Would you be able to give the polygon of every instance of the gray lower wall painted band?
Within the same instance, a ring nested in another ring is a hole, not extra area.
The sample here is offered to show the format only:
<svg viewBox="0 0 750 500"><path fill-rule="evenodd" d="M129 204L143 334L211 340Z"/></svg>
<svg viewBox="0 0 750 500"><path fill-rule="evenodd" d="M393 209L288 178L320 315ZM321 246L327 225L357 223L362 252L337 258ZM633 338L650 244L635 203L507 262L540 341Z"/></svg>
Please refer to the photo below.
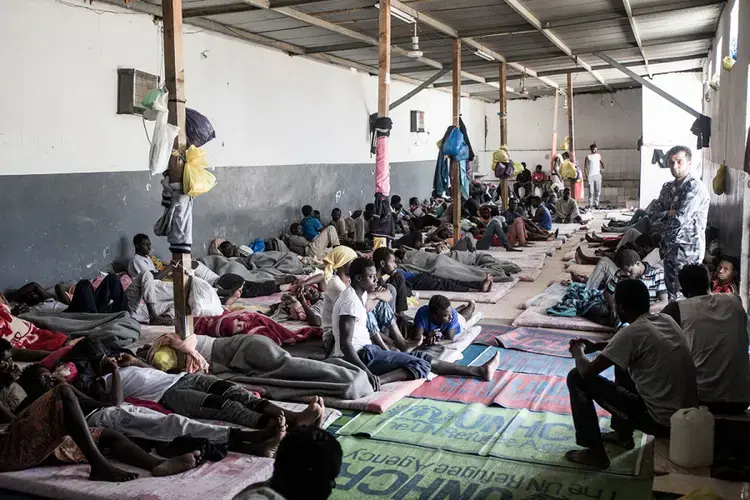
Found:
<svg viewBox="0 0 750 500"><path fill-rule="evenodd" d="M113 261L121 261L132 255L132 236L140 231L151 236L154 252L163 259L169 258L167 239L153 236L153 225L162 212L160 176L151 177L147 171L128 172L0 176L0 211L2 219L0 290L17 287L29 281L36 281L45 286L64 281L95 277L98 271L108 269ZM214 170L218 183L212 191L194 200L193 256L205 256L209 241L219 236L238 244L247 244L255 238L276 236L291 223L301 218L300 208L307 203L321 211L325 224L333 208L340 207L345 214L373 201L374 185L374 164L318 164L250 167L222 167ZM435 161L397 163L391 164L391 194L400 195L406 205L410 196L430 197Z"/></svg>

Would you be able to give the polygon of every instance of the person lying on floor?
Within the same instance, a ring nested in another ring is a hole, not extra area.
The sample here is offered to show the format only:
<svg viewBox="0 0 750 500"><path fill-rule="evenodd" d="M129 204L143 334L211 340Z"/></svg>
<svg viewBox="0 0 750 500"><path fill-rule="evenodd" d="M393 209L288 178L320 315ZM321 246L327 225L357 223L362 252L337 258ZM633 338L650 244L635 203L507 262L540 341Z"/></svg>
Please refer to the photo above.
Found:
<svg viewBox="0 0 750 500"><path fill-rule="evenodd" d="M165 476L177 474L193 469L196 465L196 455L190 453L171 459L159 458L148 453L116 431L103 428L89 428L84 418L84 414L71 387L66 384L59 384L31 403L15 415L0 402L0 421L10 424L0 435L0 472L20 471L43 465L53 465L87 463L91 466L89 479L95 481L124 482L136 479L138 474L117 468L105 458L104 453L124 463L150 471L153 476Z"/></svg>
<svg viewBox="0 0 750 500"><path fill-rule="evenodd" d="M453 308L449 299L441 295L434 295L427 304L419 308L414 318L414 329L412 339L421 344L430 345L435 345L443 341L450 343L454 342L457 336L466 331L467 327L467 321L471 319L474 313L476 305L475 301L470 301L466 304Z"/></svg>
<svg viewBox="0 0 750 500"><path fill-rule="evenodd" d="M235 500L327 500L335 487L335 481L342 467L343 453L341 446L334 436L326 431L315 427L303 426L290 431L281 442L276 455L272 477L266 482L252 485L238 494Z"/></svg>
<svg viewBox="0 0 750 500"><path fill-rule="evenodd" d="M701 406L706 406L712 413L737 415L745 412L750 404L750 361L748 357L747 315L738 295L731 293L712 294L709 289L710 284L708 270L700 263L683 266L678 275L684 300L669 303L661 313L671 316L682 329L692 354L697 374L698 397Z"/></svg>
<svg viewBox="0 0 750 500"><path fill-rule="evenodd" d="M323 259L331 247L336 247L340 245L338 234L333 226L324 227L320 232L313 240L309 240L305 234L300 223L292 223L289 228L289 233L283 235L284 242L292 252L302 256L314 257L319 259ZM311 220L317 221L317 219L310 217Z"/></svg>
<svg viewBox="0 0 750 500"><path fill-rule="evenodd" d="M711 282L711 289L712 293L720 293L739 294L739 290L737 282L739 271L739 261L731 257L722 257L717 267L716 272Z"/></svg>
<svg viewBox="0 0 750 500"><path fill-rule="evenodd" d="M98 285L95 290L91 280L80 280L74 287L73 296L69 297L61 284L56 285L54 295L35 282L26 284L17 291L15 299L19 305L13 310L14 316L25 312L60 313L64 312L73 313L113 313L127 310L127 303L122 284L118 276L114 274L108 274Z"/></svg>
<svg viewBox="0 0 750 500"><path fill-rule="evenodd" d="M435 360L429 354L422 352L405 353L389 351L379 334L371 335L367 326L367 311L365 306L368 293L373 293L378 285L377 274L374 263L368 258L358 258L351 263L350 268L351 285L339 295L333 310L333 321L334 357L341 357L363 370L367 375L374 390L380 390L381 384L424 378L433 372L439 375L467 377L490 381L500 363L498 355L484 365L477 367L467 367Z"/></svg>
<svg viewBox="0 0 750 500"><path fill-rule="evenodd" d="M684 334L674 320L666 315L650 313L651 302L648 287L640 280L626 279L618 282L614 299L618 316L629 325L616 333L609 342L596 343L586 339L575 339L570 341L570 351L575 361L575 368L569 372L567 379L577 444L585 449L568 451L565 456L572 462L600 468L608 468L610 463L604 443L610 443L628 449L634 448L633 432L637 430L659 437L669 437L670 418L678 409L695 407L698 403L695 366ZM602 433L594 402L612 414L611 432ZM611 381L600 374L614 364L615 380ZM601 352L592 362L587 358L586 353Z"/></svg>
<svg viewBox="0 0 750 500"><path fill-rule="evenodd" d="M555 221L559 223L582 223L582 221L576 200L572 198L570 188L566 187L563 191L561 198L557 200L555 206L556 212L555 217Z"/></svg>
<svg viewBox="0 0 750 500"><path fill-rule="evenodd" d="M412 296L412 290L446 291L465 292L488 292L492 289L493 279L492 273L488 273L484 281L465 282L439 277L432 274L410 272L398 268L394 251L385 247L373 251L373 259L375 263L379 279L386 279L386 283L393 286L396 292L395 313L400 314L408 309L408 298Z"/></svg>
<svg viewBox="0 0 750 500"><path fill-rule="evenodd" d="M291 428L300 425L318 425L324 413L324 408L321 401L317 399L301 412L294 412L285 410L264 399L259 398L249 391L238 385L213 376L197 373L187 373L171 374L160 371L129 353L122 353L116 359L121 387L124 398L134 398L159 404L168 410L187 417L194 418L226 421L252 429L266 429L268 439L263 443L274 450L278 442L278 437L287 423ZM116 380L113 375L102 372L99 384L95 385L93 396L98 399L101 392L109 392Z"/></svg>
<svg viewBox="0 0 750 500"><path fill-rule="evenodd" d="M266 441L269 437L266 431L243 430L222 425L208 424L173 413L167 414L145 407L125 403L120 380L119 368L113 358L104 358L97 361L97 370L104 375L111 375L113 381L109 389L102 387L97 401L76 389L72 388L80 406L86 417L86 423L91 428L105 428L114 430L129 438L145 439L158 445L171 442L176 439L187 436L198 439L205 439L214 445L238 452L262 456L266 456L270 450ZM63 381L59 369L52 373L37 363L28 366L20 375L15 383L10 386L8 392L15 391L9 402L16 401L21 394L20 403L27 404L37 399Z"/></svg>
<svg viewBox="0 0 750 500"><path fill-rule="evenodd" d="M587 289L602 289L609 283L619 269L617 265L613 262L617 252L604 254L604 256L591 257L585 255L579 246L576 251L575 262L581 264L595 264L595 268L586 281L586 285ZM621 248L633 250L637 253L642 262L656 268L662 268L661 258L659 253L658 244L646 235L642 235L634 242L625 245Z"/></svg>

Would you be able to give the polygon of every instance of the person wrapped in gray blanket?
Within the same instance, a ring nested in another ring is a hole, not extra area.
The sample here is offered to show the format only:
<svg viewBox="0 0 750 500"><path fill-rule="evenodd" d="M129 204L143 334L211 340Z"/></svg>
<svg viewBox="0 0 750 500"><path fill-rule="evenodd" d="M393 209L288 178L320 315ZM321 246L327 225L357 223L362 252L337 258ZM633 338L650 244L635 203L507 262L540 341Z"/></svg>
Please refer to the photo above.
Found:
<svg viewBox="0 0 750 500"><path fill-rule="evenodd" d="M259 335L238 335L230 337L216 338L203 335L194 335L183 340L174 334L166 334L159 338L151 345L146 345L138 350L138 356L148 363L165 370L177 369L209 371L222 379L262 387L276 400L301 400L316 396L328 397L349 400L358 399L372 393L372 389L365 374L352 364L340 359L331 359L323 361L293 357L267 337ZM154 355L165 348L179 352L180 356L170 357L182 360L179 366L161 365Z"/></svg>

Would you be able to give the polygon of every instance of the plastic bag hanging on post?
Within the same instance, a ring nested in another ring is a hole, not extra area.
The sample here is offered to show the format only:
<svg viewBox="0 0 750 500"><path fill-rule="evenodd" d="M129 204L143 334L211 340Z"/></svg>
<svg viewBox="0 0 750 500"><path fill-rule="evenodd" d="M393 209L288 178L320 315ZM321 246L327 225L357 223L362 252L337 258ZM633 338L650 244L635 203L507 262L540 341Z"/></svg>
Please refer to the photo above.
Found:
<svg viewBox="0 0 750 500"><path fill-rule="evenodd" d="M380 117L373 120L374 114L371 118L371 136L372 140L371 147L371 153L376 154L376 192L388 196L390 192L390 178L388 154L388 142L392 125L392 120L387 117Z"/></svg>
<svg viewBox="0 0 750 500"><path fill-rule="evenodd" d="M205 152L201 149L191 145L186 152L186 160L183 172L183 180L185 193L189 196L194 197L204 194L211 190L216 184L216 179L214 175L206 170L207 163L205 159Z"/></svg>
<svg viewBox="0 0 750 500"><path fill-rule="evenodd" d="M174 142L179 132L179 128L168 123L168 111L167 107L168 97L168 92L164 92L155 99L152 109L155 114L155 125L152 135L149 156L149 169L152 175L155 175L162 172L168 168L171 154L174 146Z"/></svg>
<svg viewBox="0 0 750 500"><path fill-rule="evenodd" d="M207 118L197 111L190 108L186 108L186 127L187 145L193 145L199 148L216 137L215 131L211 123Z"/></svg>

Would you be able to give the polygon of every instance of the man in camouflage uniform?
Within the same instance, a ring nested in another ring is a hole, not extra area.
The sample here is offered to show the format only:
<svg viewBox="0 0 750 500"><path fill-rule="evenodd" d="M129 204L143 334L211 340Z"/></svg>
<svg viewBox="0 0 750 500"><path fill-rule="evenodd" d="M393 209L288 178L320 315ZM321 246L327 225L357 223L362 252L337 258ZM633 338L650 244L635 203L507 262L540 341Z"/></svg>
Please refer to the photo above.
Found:
<svg viewBox="0 0 750 500"><path fill-rule="evenodd" d="M679 293L678 273L684 265L703 262L706 244L705 237L709 205L709 195L703 181L692 174L692 155L690 149L684 146L675 146L666 155L670 170L675 180L664 184L658 198L649 206L649 220L652 231L656 230L661 233L660 254L663 260L666 284L670 300L676 300Z"/></svg>

